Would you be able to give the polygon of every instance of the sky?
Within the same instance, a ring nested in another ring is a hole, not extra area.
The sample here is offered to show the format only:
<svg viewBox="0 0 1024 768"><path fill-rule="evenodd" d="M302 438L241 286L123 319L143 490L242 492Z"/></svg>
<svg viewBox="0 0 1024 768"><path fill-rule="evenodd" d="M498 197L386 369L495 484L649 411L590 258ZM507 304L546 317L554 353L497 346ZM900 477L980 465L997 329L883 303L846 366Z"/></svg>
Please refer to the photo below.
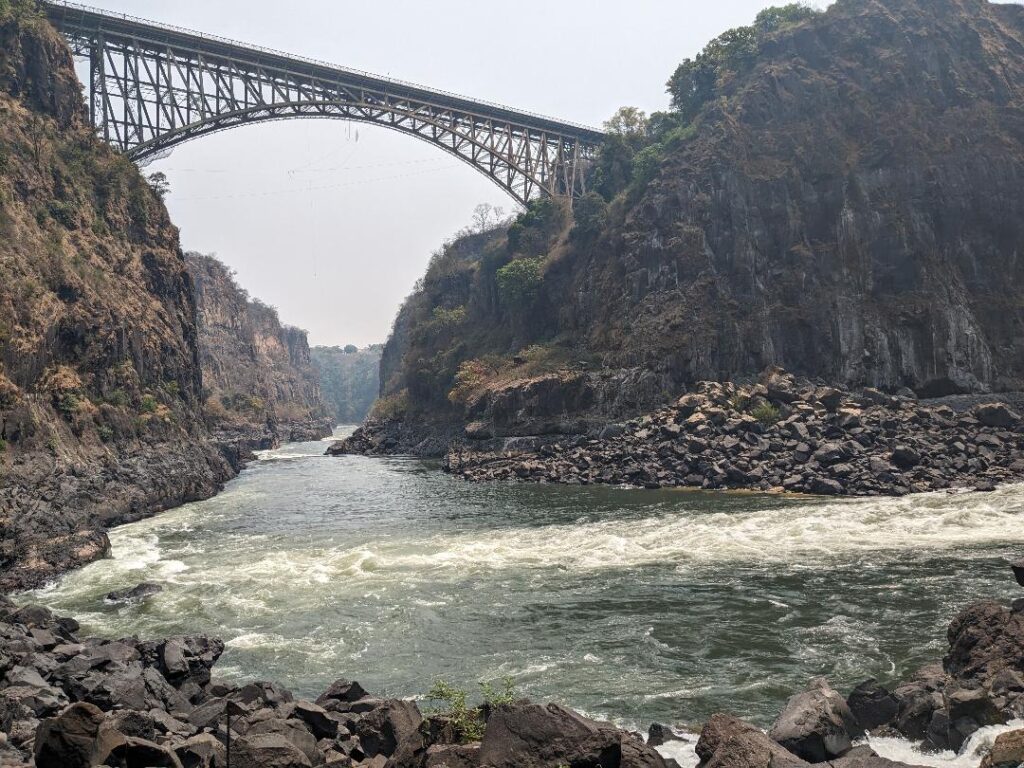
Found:
<svg viewBox="0 0 1024 768"><path fill-rule="evenodd" d="M237 281L254 296L278 308L283 322L308 329L312 345L364 345L385 341L398 308L443 242L471 221L473 209L484 201L514 213L517 204L484 175L426 142L371 125L326 119L284 121L244 126L179 145L171 156L148 165L146 172L164 171L172 187L167 203L185 249L214 254L237 271ZM419 0L215 0L89 0L93 6L235 39L562 119L599 127L619 106L632 105L649 112L667 107L665 83L678 63L726 29L749 22L771 0L629 0L524 0L516 3L470 0L430 3Z"/></svg>

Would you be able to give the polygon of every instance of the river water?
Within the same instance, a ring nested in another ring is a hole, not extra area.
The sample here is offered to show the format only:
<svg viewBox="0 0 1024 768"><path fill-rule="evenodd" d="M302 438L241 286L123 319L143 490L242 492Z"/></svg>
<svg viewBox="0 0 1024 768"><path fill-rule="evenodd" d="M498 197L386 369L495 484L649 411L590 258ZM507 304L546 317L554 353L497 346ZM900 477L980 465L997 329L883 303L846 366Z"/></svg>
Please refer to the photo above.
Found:
<svg viewBox="0 0 1024 768"><path fill-rule="evenodd" d="M475 691L478 682L513 677L519 691L536 699L552 699L629 726L645 728L652 720L693 727L717 711L728 711L767 726L786 698L816 675L826 675L842 691L870 675L891 682L942 655L947 621L967 602L984 596L1010 600L1019 591L1005 564L1024 550L1024 486L1008 487L991 494L929 495L886 500L828 501L773 496L503 484L470 485L414 459L328 458L318 441L265 452L218 496L112 531L113 558L89 565L28 597L81 620L86 635L154 637L199 632L222 636L228 647L217 669L223 679L276 679L305 696L315 696L337 677L355 678L371 691L400 696L422 695L439 678ZM165 590L141 605L108 606L104 594L145 580L159 582Z"/></svg>

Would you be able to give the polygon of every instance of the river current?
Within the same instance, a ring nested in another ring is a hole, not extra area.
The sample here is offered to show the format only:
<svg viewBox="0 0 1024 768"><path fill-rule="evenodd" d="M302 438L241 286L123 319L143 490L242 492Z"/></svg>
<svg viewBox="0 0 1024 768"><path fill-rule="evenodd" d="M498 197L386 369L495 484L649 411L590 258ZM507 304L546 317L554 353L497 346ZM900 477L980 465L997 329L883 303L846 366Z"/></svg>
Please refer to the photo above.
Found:
<svg viewBox="0 0 1024 768"><path fill-rule="evenodd" d="M552 699L623 725L645 729L654 720L693 728L716 711L729 711L766 727L787 698L815 675L825 675L842 691L871 675L889 683L942 656L946 623L970 600L1018 596L1005 561L1019 557L1024 543L1024 486L1010 486L990 494L939 494L880 500L829 501L760 495L502 484L471 485L411 458L324 457L325 443L316 441L265 452L219 495L110 532L114 557L88 566L27 597L81 620L85 635L158 637L179 633L209 633L226 640L226 652L215 671L224 679L275 679L303 696L315 696L337 677L357 678L369 691L396 696L421 695L439 678L468 689L511 675L519 691L535 699ZM165 590L139 605L107 605L107 591L157 581Z"/></svg>

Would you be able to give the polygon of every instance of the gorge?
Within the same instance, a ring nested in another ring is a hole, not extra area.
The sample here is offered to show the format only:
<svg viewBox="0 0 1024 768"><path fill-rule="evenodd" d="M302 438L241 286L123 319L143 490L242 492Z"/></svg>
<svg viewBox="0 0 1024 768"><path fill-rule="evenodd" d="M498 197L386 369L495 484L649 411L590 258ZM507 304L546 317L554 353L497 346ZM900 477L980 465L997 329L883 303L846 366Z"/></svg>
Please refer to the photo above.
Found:
<svg viewBox="0 0 1024 768"><path fill-rule="evenodd" d="M683 62L668 82L672 108L649 116L625 107L600 132L507 109L508 130L563 130L577 160L556 159L564 180L525 166L499 184L527 203L514 217L484 216L436 251L382 346L313 346L214 257L183 251L161 184L98 138L121 117L87 110L67 43L107 45L56 31L55 4L0 0L0 592L0 766L210 768L800 768L1014 767L1024 763L1024 432L1021 346L1024 210L1024 6L973 0L840 0L824 10L797 5L768 9ZM248 83L243 111L275 110L289 87L310 100L308 83ZM146 123L169 148L180 129L219 131L202 79L200 120L185 127ZM102 18L225 49L242 58L241 44L114 16ZM424 99L444 97L444 114L502 108L396 82ZM493 178L507 150L494 141L471 162ZM405 109L393 93L361 119L372 122ZM381 79L367 74L356 108L369 108ZM134 93L156 103L172 72Z"/></svg>

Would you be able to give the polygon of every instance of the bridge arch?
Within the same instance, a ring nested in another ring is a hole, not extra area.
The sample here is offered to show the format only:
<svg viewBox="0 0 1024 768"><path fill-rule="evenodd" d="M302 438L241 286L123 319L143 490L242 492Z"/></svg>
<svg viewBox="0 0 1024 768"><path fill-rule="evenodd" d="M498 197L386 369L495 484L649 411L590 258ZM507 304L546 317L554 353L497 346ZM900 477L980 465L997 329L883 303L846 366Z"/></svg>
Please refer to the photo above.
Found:
<svg viewBox="0 0 1024 768"><path fill-rule="evenodd" d="M427 141L478 169L523 205L539 194L577 196L585 192L586 167L603 138L601 131L331 65L57 0L44 2L50 20L67 38L75 54L90 59L90 117L98 135L136 161L154 157L183 142L248 123L299 118L338 118L380 125Z"/></svg>

